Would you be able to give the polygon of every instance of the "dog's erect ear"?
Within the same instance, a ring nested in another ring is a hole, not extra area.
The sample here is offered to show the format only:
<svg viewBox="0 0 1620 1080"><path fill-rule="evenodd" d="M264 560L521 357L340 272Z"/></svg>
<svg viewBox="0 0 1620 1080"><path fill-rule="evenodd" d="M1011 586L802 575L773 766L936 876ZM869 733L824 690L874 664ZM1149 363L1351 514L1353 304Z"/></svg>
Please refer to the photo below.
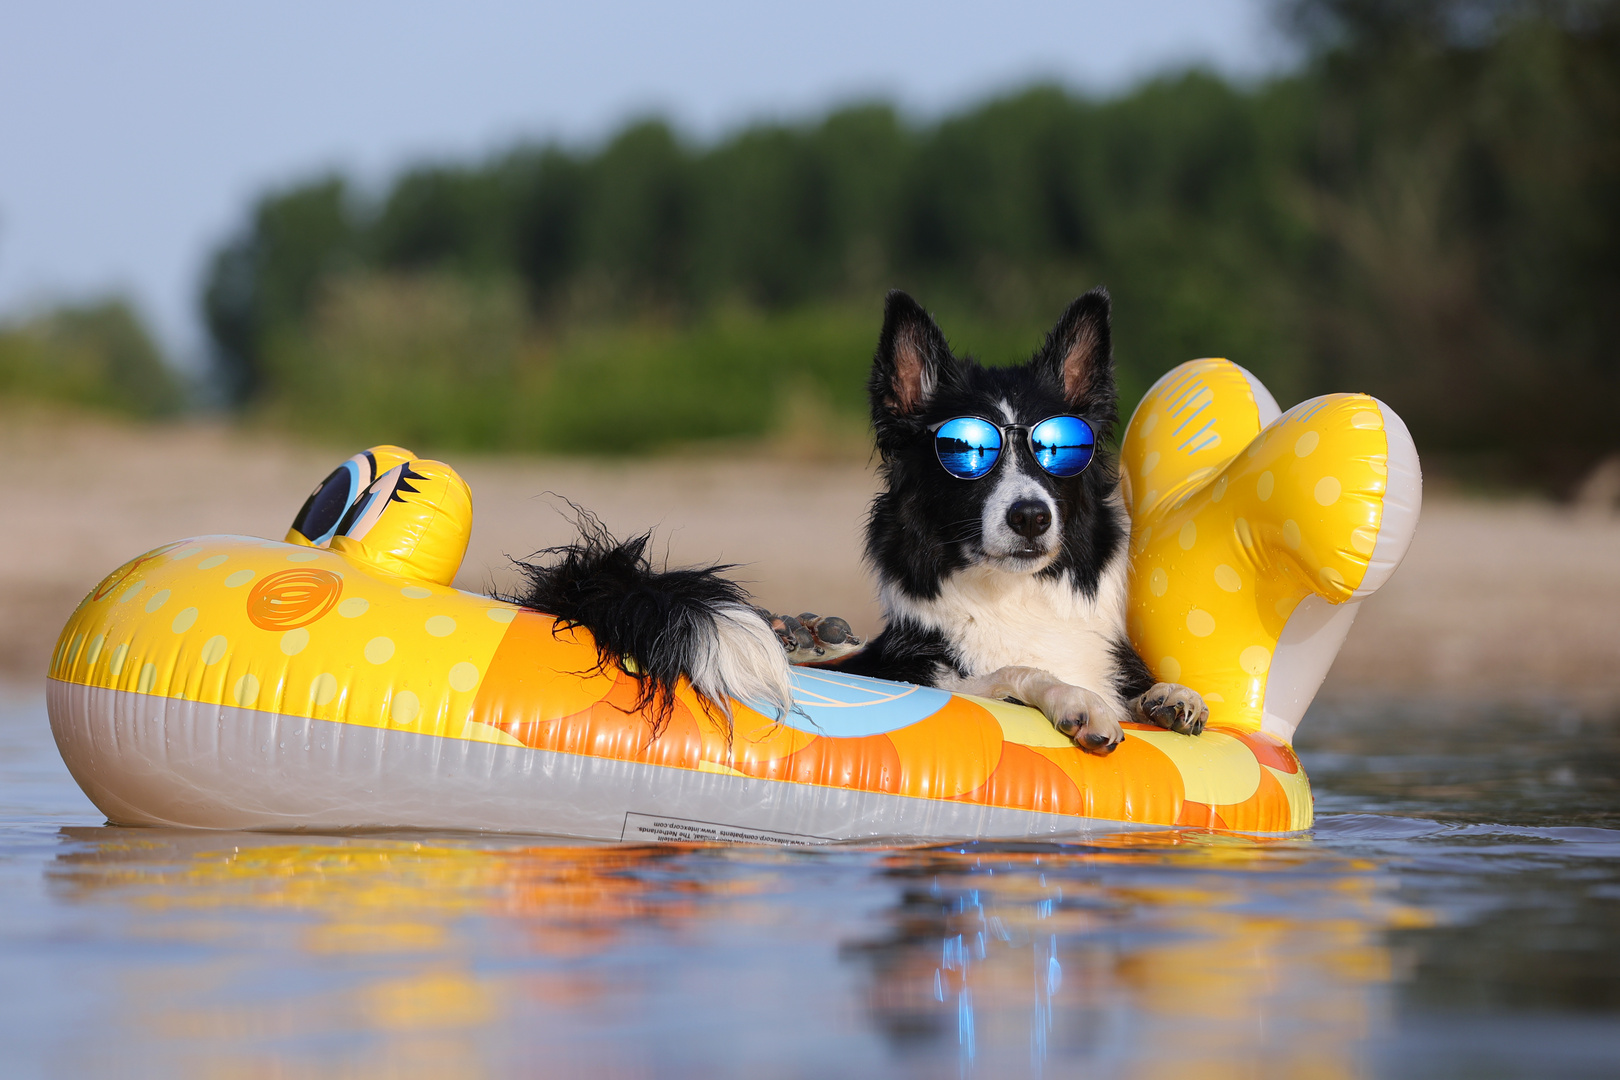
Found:
<svg viewBox="0 0 1620 1080"><path fill-rule="evenodd" d="M932 395L951 356L946 339L928 313L908 294L896 289L887 295L884 323L869 385L875 416L879 410L897 416L917 413Z"/></svg>
<svg viewBox="0 0 1620 1080"><path fill-rule="evenodd" d="M1065 401L1076 408L1111 393L1113 385L1110 321L1110 298L1105 288L1096 287L1072 302L1048 337L1040 358L1042 363L1060 384Z"/></svg>

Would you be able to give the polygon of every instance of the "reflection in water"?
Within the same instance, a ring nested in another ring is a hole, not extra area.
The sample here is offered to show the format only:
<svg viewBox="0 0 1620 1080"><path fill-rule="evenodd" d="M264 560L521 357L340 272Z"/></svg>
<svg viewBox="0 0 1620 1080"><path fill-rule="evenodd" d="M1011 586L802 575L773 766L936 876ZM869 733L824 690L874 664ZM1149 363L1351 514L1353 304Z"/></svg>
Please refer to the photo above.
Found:
<svg viewBox="0 0 1620 1080"><path fill-rule="evenodd" d="M541 1052L557 1072L701 1072L790 1059L815 1076L817 1056L847 1073L852 1059L880 1072L896 1059L928 1075L945 1066L1007 1076L1081 1061L1112 1075L1151 1075L1197 1063L1352 1076L1358 1043L1383 1022L1393 961L1382 932L1425 919L1390 900L1388 879L1372 866L1291 841L1256 843L1184 831L1105 838L1084 846L982 845L900 850L815 852L663 846L567 846L446 839L231 837L155 830L77 829L49 875L59 901L99 908L164 959L124 970L111 1021L126 1036L183 1048L205 1071L247 1068L307 1051L309 1064L409 1075L502 1070ZM656 1034L668 1053L653 1061L613 1033ZM853 872L864 888L830 896L829 879L847 884ZM76 1047L75 1064L95 1064L95 1048Z"/></svg>
<svg viewBox="0 0 1620 1080"><path fill-rule="evenodd" d="M1037 1070L1045 1060L1079 1062L1132 1076L1218 1069L1221 1075L1251 1075L1259 1067L1282 1075L1355 1076L1358 1044L1384 1019L1385 995L1395 962L1381 937L1387 927L1428 921L1389 899L1389 881L1365 863L1330 857L1297 843L1236 841L1200 833L1174 832L1109 840L1056 853L1048 845L982 846L890 854L883 872L901 886L884 933L846 948L873 973L869 999L874 1016L896 1045L945 1044L1000 1074L1020 1056Z"/></svg>
<svg viewBox="0 0 1620 1080"><path fill-rule="evenodd" d="M1620 1049L1620 716L1439 711L1430 706L1313 714L1302 750L1319 798L1312 839L1261 841L1182 830L1056 843L819 850L593 845L515 838L411 835L279 836L105 828L64 772L36 701L16 709L0 703L0 1075L443 1077L511 1076L1094 1077L1612 1077Z"/></svg>
<svg viewBox="0 0 1620 1080"><path fill-rule="evenodd" d="M524 1055L507 1025L540 1010L593 1010L624 988L611 988L612 976L579 961L610 954L633 937L674 933L697 916L697 901L740 897L751 885L725 877L705 882L661 869L686 854L675 846L566 846L365 838L297 838L109 828L62 830L80 843L59 857L49 876L53 893L68 904L109 906L124 916L126 934L160 948L171 960L124 972L117 1028L131 1037L189 1047L210 1073L309 1049L309 1061L348 1075L473 1075ZM212 962L172 963L196 951L219 953ZM569 1032L558 1024L559 1050Z"/></svg>

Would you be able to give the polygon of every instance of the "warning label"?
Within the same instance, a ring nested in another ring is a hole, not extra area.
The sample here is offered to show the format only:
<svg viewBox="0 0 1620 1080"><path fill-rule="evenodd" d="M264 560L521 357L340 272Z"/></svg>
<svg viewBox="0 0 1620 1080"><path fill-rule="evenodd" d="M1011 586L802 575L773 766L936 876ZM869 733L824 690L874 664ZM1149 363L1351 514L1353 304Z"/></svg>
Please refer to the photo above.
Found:
<svg viewBox="0 0 1620 1080"><path fill-rule="evenodd" d="M810 845L830 842L829 838L808 835L753 829L725 824L627 812L620 840L634 842L693 842L780 845Z"/></svg>

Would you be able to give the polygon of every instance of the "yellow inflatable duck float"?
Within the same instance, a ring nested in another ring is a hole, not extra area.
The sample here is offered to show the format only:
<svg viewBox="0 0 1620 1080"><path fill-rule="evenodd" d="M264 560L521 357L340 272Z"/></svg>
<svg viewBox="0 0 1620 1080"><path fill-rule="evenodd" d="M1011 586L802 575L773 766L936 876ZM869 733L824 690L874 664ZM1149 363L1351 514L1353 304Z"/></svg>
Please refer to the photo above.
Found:
<svg viewBox="0 0 1620 1080"><path fill-rule="evenodd" d="M169 544L125 564L92 590L62 630L46 693L54 732L67 766L92 800L115 822L227 828L423 828L534 832L593 839L806 842L859 839L1053 836L1171 825L1283 834L1310 826L1310 788L1289 741L1362 600L1389 577L1415 528L1421 487L1415 451L1398 416L1365 394L1328 395L1283 413L1254 377L1224 359L1179 366L1154 386L1128 423L1122 451L1123 489L1134 520L1130 635L1159 677L1193 686L1210 702L1210 726L1196 738L1138 724L1106 759L1079 752L1033 709L811 668L794 669L795 714L780 718L735 702L729 729L683 685L671 720L655 737L639 712L635 673L600 661L590 636L541 614L451 586L471 536L472 494L453 468L396 446L375 446L345 462L312 491L283 541L215 535Z"/></svg>
<svg viewBox="0 0 1620 1080"><path fill-rule="evenodd" d="M1383 585L1403 558L1415 531L1421 503L1421 475L1415 445L1397 413L1366 394L1333 394L1308 400L1283 413L1265 387L1243 368L1223 358L1183 363L1159 380L1144 397L1127 425L1121 452L1122 490L1133 521L1133 568L1128 633L1157 677L1198 689L1210 707L1210 726L1263 731L1289 741L1342 644L1362 600Z"/></svg>

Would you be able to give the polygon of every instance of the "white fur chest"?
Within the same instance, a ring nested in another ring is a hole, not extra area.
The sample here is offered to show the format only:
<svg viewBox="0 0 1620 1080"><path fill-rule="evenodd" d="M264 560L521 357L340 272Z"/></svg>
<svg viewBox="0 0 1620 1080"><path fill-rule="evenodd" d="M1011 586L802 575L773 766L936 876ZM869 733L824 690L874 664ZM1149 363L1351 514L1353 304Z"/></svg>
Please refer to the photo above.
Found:
<svg viewBox="0 0 1620 1080"><path fill-rule="evenodd" d="M1066 579L1055 581L978 566L951 576L942 584L941 595L931 601L918 601L886 588L882 600L891 620L899 615L944 634L972 675L984 675L1010 665L1038 667L1073 685L1099 690L1111 688L1118 666L1113 656L1113 644L1124 636L1127 563L1125 557L1116 557L1102 576L1095 599L1086 599Z"/></svg>

